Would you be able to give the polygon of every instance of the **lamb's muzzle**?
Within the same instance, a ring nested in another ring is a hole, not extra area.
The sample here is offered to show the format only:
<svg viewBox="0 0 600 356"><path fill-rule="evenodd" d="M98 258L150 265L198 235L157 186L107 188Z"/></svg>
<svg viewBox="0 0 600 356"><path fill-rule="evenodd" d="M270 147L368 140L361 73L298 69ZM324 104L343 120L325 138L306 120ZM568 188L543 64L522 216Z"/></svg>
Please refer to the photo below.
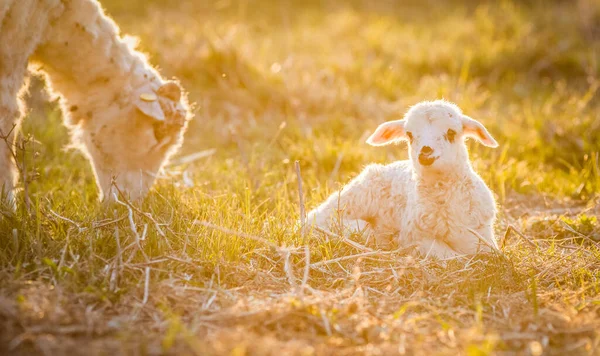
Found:
<svg viewBox="0 0 600 356"><path fill-rule="evenodd" d="M379 126L367 141L370 145L379 146L408 140L410 160L399 161L386 166L370 165L339 192L334 193L322 204L308 214L307 223L326 229L341 225L348 231L360 231L367 227L375 237L394 235L401 246L417 245L421 255L446 258L495 250L497 246L493 231L496 209L493 194L471 167L464 142L465 138L473 138L487 146L496 147L497 143L482 124L464 115L456 105L442 100L419 103L410 109L403 119L384 123Z"/></svg>
<svg viewBox="0 0 600 356"><path fill-rule="evenodd" d="M434 154L433 156L434 152L432 148L428 146L424 146L421 150L418 157L419 163L424 166L429 166L433 164L437 158Z"/></svg>

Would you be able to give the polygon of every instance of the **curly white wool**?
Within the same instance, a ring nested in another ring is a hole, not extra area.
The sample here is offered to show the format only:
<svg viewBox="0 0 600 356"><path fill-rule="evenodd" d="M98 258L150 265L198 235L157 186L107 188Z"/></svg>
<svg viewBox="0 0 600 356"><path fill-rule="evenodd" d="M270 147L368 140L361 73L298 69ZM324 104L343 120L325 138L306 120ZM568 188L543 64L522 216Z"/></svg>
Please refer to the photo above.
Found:
<svg viewBox="0 0 600 356"><path fill-rule="evenodd" d="M114 176L117 184L133 198L142 197L153 182L158 171L181 144L184 131L190 118L187 101L177 82L165 81L149 63L144 55L136 51L130 40L120 37L118 26L106 16L97 0L0 0L0 133L8 142L0 144L0 189L11 196L17 177L10 146L13 142L25 109L20 97L27 87L25 83L28 69L44 73L54 92L61 95L61 104L67 126L71 129L74 146L81 150L91 162L101 194L108 195ZM143 94L151 95L154 100L143 100Z"/></svg>
<svg viewBox="0 0 600 356"><path fill-rule="evenodd" d="M367 141L370 145L379 146L401 141L408 141L410 159L386 165L373 164L368 166L355 178L341 190L333 194L323 203L308 214L307 223L326 229L338 223L351 232L368 230L381 241L390 236L396 238L401 246L416 245L422 255L444 259L498 248L493 229L496 213L496 206L492 193L483 181L471 167L464 139L471 137L490 147L497 147L497 143L483 125L463 114L457 106L447 101L439 100L416 104L407 112L403 120L390 121L380 125Z"/></svg>

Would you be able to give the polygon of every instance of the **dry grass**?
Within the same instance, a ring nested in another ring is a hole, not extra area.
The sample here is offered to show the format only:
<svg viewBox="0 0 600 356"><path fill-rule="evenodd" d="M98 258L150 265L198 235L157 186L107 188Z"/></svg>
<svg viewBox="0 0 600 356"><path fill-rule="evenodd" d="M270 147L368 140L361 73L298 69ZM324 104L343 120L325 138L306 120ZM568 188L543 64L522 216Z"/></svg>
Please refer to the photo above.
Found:
<svg viewBox="0 0 600 356"><path fill-rule="evenodd" d="M112 207L99 206L89 166L76 152L62 150L68 140L55 104L46 102L32 89L31 113L25 123L20 165L28 168L18 213L0 210L0 349L5 354L200 354L217 355L310 354L600 354L600 227L599 164L600 9L593 0L536 2L410 1L217 1L106 1L102 2L126 32L141 36L142 46L167 76L179 76L197 103L197 114L182 151L143 205L133 205L123 198ZM407 157L404 147L368 148L361 142L379 122L396 117L417 101L440 97L456 101L468 114L484 122L502 145L497 151L471 145L473 164L497 195L500 211L496 232L503 248L499 254L449 261L426 261L413 256L410 250L378 250L360 235L345 239L324 232L299 230L296 223L303 209L310 209L369 162L386 162Z"/></svg>

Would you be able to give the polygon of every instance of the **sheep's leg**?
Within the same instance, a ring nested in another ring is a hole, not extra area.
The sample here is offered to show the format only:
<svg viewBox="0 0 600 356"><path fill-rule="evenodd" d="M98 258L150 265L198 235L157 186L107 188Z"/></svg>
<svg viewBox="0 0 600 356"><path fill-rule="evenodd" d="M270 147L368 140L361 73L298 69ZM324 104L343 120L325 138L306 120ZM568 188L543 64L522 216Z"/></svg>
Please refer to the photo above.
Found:
<svg viewBox="0 0 600 356"><path fill-rule="evenodd" d="M21 114L18 96L18 92L22 84L23 76L17 68L13 71L5 69L0 61L0 191L2 195L0 201L7 201L14 209L14 188L18 176L16 166L14 159L16 154L15 141L16 134L19 126Z"/></svg>
<svg viewBox="0 0 600 356"><path fill-rule="evenodd" d="M47 1L25 0L0 0L0 43L4 44L0 48L0 190L3 194L0 200L8 198L14 208L14 189L18 176L15 158L16 153L15 141L19 128L24 106L21 99L21 91L27 88L23 85L27 70L29 59L44 32L51 8L60 4Z"/></svg>
<svg viewBox="0 0 600 356"><path fill-rule="evenodd" d="M341 227L345 231L350 233L355 232L361 232L365 230L369 224L366 222L366 217L361 210L361 206L355 206L354 201L358 199L356 190L344 188L340 191L332 194L325 202L315 209L308 213L307 219L307 223L325 229Z"/></svg>
<svg viewBox="0 0 600 356"><path fill-rule="evenodd" d="M466 229L461 231L453 236L458 236L461 238L454 238L450 237L449 242L456 251L461 254L474 254L482 252L490 252L499 250L494 234L492 225L491 224L479 229L472 229L480 235L478 237L472 232ZM482 239L486 242L480 240Z"/></svg>
<svg viewBox="0 0 600 356"><path fill-rule="evenodd" d="M361 233L365 231L366 231L369 226L368 222L365 221L360 219L341 219L340 224L343 228L346 231L350 233Z"/></svg>
<svg viewBox="0 0 600 356"><path fill-rule="evenodd" d="M307 220L307 225L317 226L324 229L328 229L340 227L347 232L361 232L369 225L365 220L361 219L362 215L359 209L353 205L353 200L357 197L354 197L355 193L352 189L344 189L333 194L323 203L318 207L308 213Z"/></svg>
<svg viewBox="0 0 600 356"><path fill-rule="evenodd" d="M435 257L442 260L453 258L462 255L458 253L444 242L433 239L426 239L421 241L420 241L417 247L420 254L424 257Z"/></svg>
<svg viewBox="0 0 600 356"><path fill-rule="evenodd" d="M343 208L338 208L333 204L328 204L329 200L334 196L332 196L327 201L317 208L308 213L307 220L307 224L310 226L316 226L328 230L330 229L341 230L347 233L360 233L366 230L369 225L367 221L360 219L356 219L348 216Z"/></svg>
<svg viewBox="0 0 600 356"><path fill-rule="evenodd" d="M368 183L370 171L369 166L363 172L341 190L333 194L323 203L318 207L310 212L307 217L307 224L327 229L341 227L344 232L362 232L369 227L368 221L372 219L376 213L377 206L377 199L373 199L377 194L371 184Z"/></svg>

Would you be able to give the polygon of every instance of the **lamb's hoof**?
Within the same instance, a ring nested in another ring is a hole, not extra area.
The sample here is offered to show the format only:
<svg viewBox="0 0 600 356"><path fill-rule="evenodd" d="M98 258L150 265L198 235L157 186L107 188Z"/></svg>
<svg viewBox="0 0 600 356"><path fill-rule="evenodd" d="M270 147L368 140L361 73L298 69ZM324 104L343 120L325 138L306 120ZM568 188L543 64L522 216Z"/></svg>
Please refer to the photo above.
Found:
<svg viewBox="0 0 600 356"><path fill-rule="evenodd" d="M9 218L13 218L15 213L17 210L17 206L15 197L13 192L10 192L0 197L0 216L9 217Z"/></svg>
<svg viewBox="0 0 600 356"><path fill-rule="evenodd" d="M375 244L378 249L389 250L393 249L395 244L393 239L392 236L384 235L383 236L379 235L375 237Z"/></svg>
<svg viewBox="0 0 600 356"><path fill-rule="evenodd" d="M371 241L369 245L370 245L377 249L384 250L391 250L397 247L397 242L395 238L395 234L384 233L380 232L373 232L369 239Z"/></svg>

